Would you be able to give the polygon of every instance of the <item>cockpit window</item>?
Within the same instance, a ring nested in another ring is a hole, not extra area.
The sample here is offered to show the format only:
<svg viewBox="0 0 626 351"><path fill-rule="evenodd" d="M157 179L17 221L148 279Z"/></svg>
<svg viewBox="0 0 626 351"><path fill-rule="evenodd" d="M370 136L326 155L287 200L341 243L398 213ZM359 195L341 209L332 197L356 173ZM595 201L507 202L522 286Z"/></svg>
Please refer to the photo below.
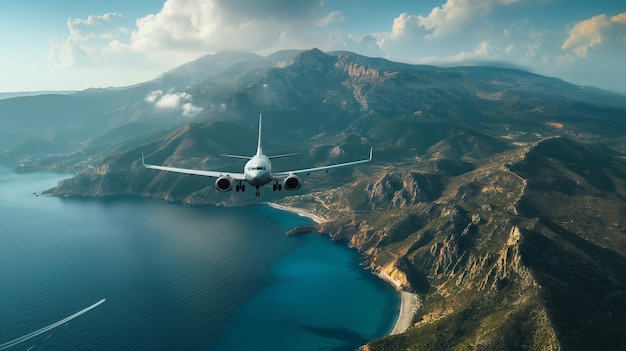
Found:
<svg viewBox="0 0 626 351"><path fill-rule="evenodd" d="M260 166L256 167L250 167L247 169L251 171L254 170L264 170L267 168Z"/></svg>

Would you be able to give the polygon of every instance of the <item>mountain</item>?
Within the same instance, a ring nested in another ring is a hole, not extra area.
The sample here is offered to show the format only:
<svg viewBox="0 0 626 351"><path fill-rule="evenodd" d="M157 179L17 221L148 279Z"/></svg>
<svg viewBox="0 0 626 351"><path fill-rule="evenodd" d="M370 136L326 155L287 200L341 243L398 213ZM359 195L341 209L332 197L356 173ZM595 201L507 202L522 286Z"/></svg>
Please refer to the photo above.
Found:
<svg viewBox="0 0 626 351"><path fill-rule="evenodd" d="M184 90L197 84L201 83L205 80L231 68L235 65L241 62L265 62L269 66L271 61L261 56L252 53L232 51L233 52L222 52L212 55L206 55L186 64L175 68L155 78L151 83L169 87L169 89Z"/></svg>
<svg viewBox="0 0 626 351"><path fill-rule="evenodd" d="M209 114L220 107L199 101L187 91L200 84L222 74L228 76L227 71L235 71L237 75L279 65L288 55L295 55L297 51L285 51L266 57L244 52L225 52L207 55L163 74L150 81L122 88L89 89L77 92L30 94L0 100L0 156L22 163L20 171L41 169L78 171L96 165L111 153L137 143L143 136L152 137L163 135L173 128L183 126L191 120L228 119L232 115L226 112L223 117L216 117ZM216 89L234 90L221 84ZM195 115L186 113L190 110L196 111ZM244 66L237 65L246 62Z"/></svg>
<svg viewBox="0 0 626 351"><path fill-rule="evenodd" d="M91 161L80 174L59 184L48 194L74 196L105 196L134 195L190 204L240 204L258 201L251 193L216 193L211 179L142 169L141 152L149 163L241 171L242 161L218 157L221 153L251 154L255 150L258 112L264 112L264 151L270 154L301 152L298 157L274 160L274 170L361 159L374 146L374 162L307 178L302 189L290 193L261 189L262 200L303 208L327 219L318 230L359 250L371 271L394 281L401 289L418 294L421 303L407 332L368 342L368 350L523 349L622 349L626 347L626 238L626 100L623 96L517 70L488 67L445 68L397 63L347 52L323 52L316 50L282 52L266 57L229 53L243 59L222 66L218 53L162 77L121 91L131 101L116 110L116 121L133 120L110 128L88 142L92 154L101 155L101 161ZM168 91L166 80L189 95L202 112L195 118L148 129L141 126L156 113L147 111L145 96L156 90ZM120 97L120 90L78 94L83 98ZM75 121L82 112L64 106L67 120ZM64 157L50 156L44 160L62 168ZM189 71L206 72L203 80ZM30 163L31 167L46 167L41 161Z"/></svg>
<svg viewBox="0 0 626 351"><path fill-rule="evenodd" d="M626 164L624 157L601 145L584 143L563 137L550 137L517 149L497 154L492 161L459 176L439 178L437 173L425 173L408 170L376 173L373 180L360 179L359 183L345 189L343 195L313 194L290 200L291 205L300 206L315 205L317 214L340 213L345 215L323 225L321 230L332 234L335 240L345 240L368 256L368 265L382 275L391 277L420 296L421 306L413 320L416 326L401 335L388 337L371 342L371 350L399 349L442 350L463 347L471 349L620 349L626 341L619 332L626 326L626 298L623 293L626 282L625 256Z"/></svg>

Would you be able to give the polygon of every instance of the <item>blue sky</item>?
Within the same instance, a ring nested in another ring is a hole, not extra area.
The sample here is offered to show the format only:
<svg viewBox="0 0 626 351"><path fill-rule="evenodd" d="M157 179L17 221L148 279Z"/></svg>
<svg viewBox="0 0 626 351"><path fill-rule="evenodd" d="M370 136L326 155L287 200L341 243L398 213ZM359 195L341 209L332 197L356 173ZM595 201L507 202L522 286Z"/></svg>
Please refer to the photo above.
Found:
<svg viewBox="0 0 626 351"><path fill-rule="evenodd" d="M484 64L516 67L540 74L560 78L579 85L588 85L626 93L626 2L611 0L390 0L380 1L348 0L109 0L0 0L0 92L48 90L78 90L93 87L126 86L151 79L166 71L203 55L223 50L244 50L266 55L281 49L308 49L315 47L325 51L345 50L402 62L448 66Z"/></svg>

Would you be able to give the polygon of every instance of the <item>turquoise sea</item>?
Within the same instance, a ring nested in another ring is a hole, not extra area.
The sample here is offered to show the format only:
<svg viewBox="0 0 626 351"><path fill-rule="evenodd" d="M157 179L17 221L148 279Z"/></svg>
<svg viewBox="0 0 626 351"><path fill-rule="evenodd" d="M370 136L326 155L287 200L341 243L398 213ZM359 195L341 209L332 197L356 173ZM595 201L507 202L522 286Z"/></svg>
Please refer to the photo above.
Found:
<svg viewBox="0 0 626 351"><path fill-rule="evenodd" d="M62 325L6 349L14 350L354 350L371 339L386 335L391 329L399 312L400 298L398 292L361 267L359 253L318 234L286 238L285 231L295 226L312 223L310 219L262 205L229 208L219 207L194 208L138 198L100 199L51 198L35 195L69 176L49 173L15 174L0 165L0 345L52 324L105 298L104 303Z"/></svg>

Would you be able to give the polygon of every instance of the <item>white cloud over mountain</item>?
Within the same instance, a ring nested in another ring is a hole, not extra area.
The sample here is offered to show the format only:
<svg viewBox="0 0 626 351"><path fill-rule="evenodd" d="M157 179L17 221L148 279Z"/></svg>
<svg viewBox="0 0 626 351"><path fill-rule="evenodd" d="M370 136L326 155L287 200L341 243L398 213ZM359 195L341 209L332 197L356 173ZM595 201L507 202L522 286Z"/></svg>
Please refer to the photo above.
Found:
<svg viewBox="0 0 626 351"><path fill-rule="evenodd" d="M232 49L255 51L288 47L309 47L313 42L309 32L323 17L321 2L277 0L265 1L176 0L167 0L158 14L151 14L137 20L136 27L132 34L131 46L136 49L161 50L185 50L201 53ZM336 20L336 15L332 15L327 21Z"/></svg>
<svg viewBox="0 0 626 351"><path fill-rule="evenodd" d="M193 118L194 117L203 110L203 109L192 104L192 96L185 92L164 92L161 90L156 90L149 93L144 100L149 103L154 105L156 109L167 110L180 110L183 117Z"/></svg>

